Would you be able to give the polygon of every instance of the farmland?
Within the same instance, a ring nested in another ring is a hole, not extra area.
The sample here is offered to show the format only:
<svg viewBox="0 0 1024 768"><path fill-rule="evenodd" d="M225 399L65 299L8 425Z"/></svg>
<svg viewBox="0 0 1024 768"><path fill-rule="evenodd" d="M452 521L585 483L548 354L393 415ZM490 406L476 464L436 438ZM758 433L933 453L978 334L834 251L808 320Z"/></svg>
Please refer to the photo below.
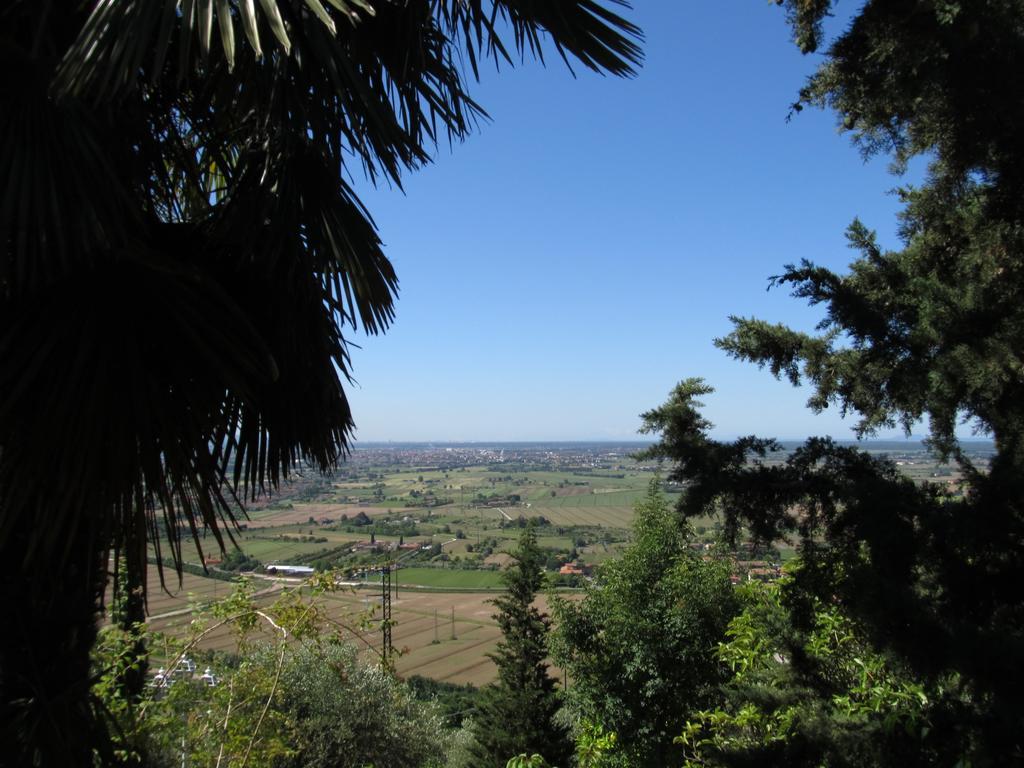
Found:
<svg viewBox="0 0 1024 768"><path fill-rule="evenodd" d="M487 657L500 636L488 601L501 589L501 569L507 566L521 529L528 521L536 526L539 545L546 551L551 584L573 584L558 576L559 567L570 560L591 567L615 557L628 542L636 503L656 476L657 466L630 458L640 445L595 445L559 446L376 446L358 450L329 478L300 470L289 485L252 505L235 536L238 550L221 562L213 539L203 541L203 554L210 568L260 571L260 564L284 563L334 569L364 583L358 590L325 596L331 618L354 628L354 617L380 604L378 567L387 561L395 565L394 647L404 651L397 661L398 673L423 675L450 682L485 683L493 678L494 667ZM173 596L163 592L152 568L148 594L152 628L179 635L191 619L190 602L205 603L225 596L232 584L187 573L179 590L172 572L167 577ZM896 444L883 447L915 481L950 483L957 481L917 446ZM353 632L351 637L369 657L381 642L372 622L370 628ZM715 519L690 520L697 541L713 542L719 534ZM231 651L236 641L225 628L203 639L204 648ZM258 578L259 601L271 602L287 584ZM780 560L793 555L792 548L780 541L775 550L762 556ZM191 542L183 547L185 561L198 564L204 560ZM673 501L682 489L658 481L662 491Z"/></svg>
<svg viewBox="0 0 1024 768"><path fill-rule="evenodd" d="M496 592L467 592L458 590L497 585L497 574L489 572L453 571L437 571L440 583L453 589L437 591L401 587L392 602L394 619L393 644L398 653L396 668L400 675L422 675L449 682L483 684L493 679L496 670L486 654L495 649L501 633L493 619L494 608L489 603ZM224 581L185 574L182 586L178 589L175 576L168 574L168 586L172 594L162 593L154 565L150 570L149 626L154 631L174 636L184 636L196 615L191 608L227 596L233 585ZM379 619L380 587L371 584L359 589L343 590L318 597L335 626L345 628L343 634L371 661L377 660L381 641L375 620ZM228 627L220 627L205 635L198 647L202 650L231 652L236 647L236 637ZM266 607L285 590L296 586L257 580L257 603ZM272 640L274 636L263 627L256 630L255 639Z"/></svg>

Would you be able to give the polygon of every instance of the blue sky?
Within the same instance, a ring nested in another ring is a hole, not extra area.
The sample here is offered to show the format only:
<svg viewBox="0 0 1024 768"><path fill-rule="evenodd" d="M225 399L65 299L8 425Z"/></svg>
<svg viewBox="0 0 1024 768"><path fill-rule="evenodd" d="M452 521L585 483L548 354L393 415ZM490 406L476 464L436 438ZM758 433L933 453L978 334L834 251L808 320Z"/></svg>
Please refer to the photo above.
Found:
<svg viewBox="0 0 1024 768"><path fill-rule="evenodd" d="M768 372L729 359L711 343L730 330L729 314L752 315L810 329L821 315L779 290L767 291L767 278L803 256L841 270L853 257L842 234L855 215L878 231L884 245L895 247L897 201L887 192L899 183L881 157L865 163L829 113L806 110L787 123L788 106L820 57L802 57L792 44L782 11L764 0L720 0L714 3L646 0L627 14L645 30L645 64L636 78L616 81L578 69L575 80L557 58L487 74L473 93L493 118L463 144L438 149L435 164L407 177L405 192L358 185L402 282L396 322L386 336L353 338L354 387L349 388L360 441L635 439L641 412L661 403L679 379L700 375L716 388L704 410L719 438L754 433L786 439L822 433L848 439L851 424L832 412L816 416L803 406L809 393L773 379Z"/></svg>

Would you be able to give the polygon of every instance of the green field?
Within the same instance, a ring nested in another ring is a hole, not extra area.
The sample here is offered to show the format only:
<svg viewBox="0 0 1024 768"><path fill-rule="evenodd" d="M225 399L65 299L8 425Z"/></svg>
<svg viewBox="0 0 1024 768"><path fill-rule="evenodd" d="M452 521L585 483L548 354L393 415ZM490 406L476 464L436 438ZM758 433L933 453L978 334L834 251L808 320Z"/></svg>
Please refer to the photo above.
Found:
<svg viewBox="0 0 1024 768"><path fill-rule="evenodd" d="M591 492L575 494L550 496L550 491L546 496L542 493L538 496L536 501L531 502L531 506L541 506L549 508L596 508L630 506L645 495L645 490L623 488L619 489L595 489Z"/></svg>
<svg viewBox="0 0 1024 768"><path fill-rule="evenodd" d="M240 542L243 551L265 563L280 562L285 562L297 555L304 555L316 553L334 545L330 542L305 542L282 540L254 540L246 539Z"/></svg>
<svg viewBox="0 0 1024 768"><path fill-rule="evenodd" d="M531 505L528 511L530 516L543 516L555 525L572 526L598 526L615 529L627 529L631 526L634 515L633 506L621 506L584 504L548 506L546 501Z"/></svg>
<svg viewBox="0 0 1024 768"><path fill-rule="evenodd" d="M463 570L438 568L410 567L398 569L395 577L400 585L461 589L501 588L502 584L500 573L496 571L480 570Z"/></svg>
<svg viewBox="0 0 1024 768"><path fill-rule="evenodd" d="M601 471L578 468L517 470L494 465L469 465L443 470L436 467L392 464L386 460L360 466L329 480L309 476L253 509L245 528L235 535L240 549L263 563L313 562L324 549L343 553L331 566L345 569L373 568L402 556L403 566L393 576L399 587L394 606L396 648L405 649L396 666L401 674L422 674L441 680L482 684L492 680L496 670L488 657L501 637L489 602L502 587L501 572L477 568L481 562L506 566L521 532L519 518L543 518L548 522L536 531L552 569L571 555L592 566L618 557L629 541L636 502L644 497L654 474L625 457ZM153 568L149 579L149 612L153 629L182 635L192 618L190 603L208 603L229 594L232 584L187 574L181 589L168 571L169 596L160 589ZM380 630L374 621L361 625L357 616L380 607L380 585L374 585L372 580L359 589L325 596L330 617L346 627L369 661L379 651ZM267 604L295 583L254 578L260 604ZM203 648L232 651L237 641L225 627L203 640ZM714 541L716 520L703 518L690 521L699 541ZM347 543L369 542L372 532L383 551L348 552ZM389 547L399 542L399 528L404 543L443 545L399 553ZM184 536L183 557L189 563L201 562L195 546ZM209 536L202 542L205 555L217 558L217 543ZM908 473L926 476L933 467L913 465ZM431 495L451 502L425 506L423 500ZM790 559L795 551L780 542L781 559ZM673 505L679 496L669 491L666 499Z"/></svg>

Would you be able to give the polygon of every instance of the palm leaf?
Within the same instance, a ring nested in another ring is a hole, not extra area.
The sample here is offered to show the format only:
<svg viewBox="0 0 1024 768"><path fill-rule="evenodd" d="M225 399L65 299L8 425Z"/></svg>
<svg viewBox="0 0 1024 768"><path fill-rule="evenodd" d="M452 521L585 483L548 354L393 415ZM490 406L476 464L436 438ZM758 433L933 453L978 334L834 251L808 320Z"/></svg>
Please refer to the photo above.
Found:
<svg viewBox="0 0 1024 768"><path fill-rule="evenodd" d="M466 137L484 111L470 97L456 58L461 45L475 65L480 55L511 61L511 50L542 56L545 44L593 69L626 75L639 60L637 29L593 0L399 3L365 0L98 0L59 29L47 27L46 15L19 3L58 65L48 92L15 93L0 112L0 243L0 356L0 535L31 509L52 519L25 551L59 559L70 538L60 532L97 524L114 547L136 547L147 539L180 564L182 536L200 540L207 531L222 548L240 510L237 502L275 487L301 464L327 470L347 451L354 422L342 383L351 376L346 329L380 333L392 322L397 281L371 218L344 177L356 163L368 177L400 184L403 172L429 161L433 143ZM50 489L16 482L46 466L62 480Z"/></svg>

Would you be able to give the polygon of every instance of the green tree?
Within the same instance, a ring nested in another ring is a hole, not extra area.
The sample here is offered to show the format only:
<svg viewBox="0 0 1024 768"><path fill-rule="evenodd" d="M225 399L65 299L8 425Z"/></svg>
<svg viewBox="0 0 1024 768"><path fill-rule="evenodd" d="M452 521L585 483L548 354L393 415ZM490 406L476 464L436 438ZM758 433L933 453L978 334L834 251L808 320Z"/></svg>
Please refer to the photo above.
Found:
<svg viewBox="0 0 1024 768"><path fill-rule="evenodd" d="M370 218L345 178L354 171L399 185L403 173L429 162L433 141L464 138L483 112L466 90L482 59L511 63L518 53L539 54L545 44L597 71L628 75L639 58L636 28L595 0L461 2L353 0L218 0L131 2L40 3L14 0L0 10L0 45L6 61L0 92L0 360L0 559L7 565L0 594L11 621L0 639L0 737L10 762L83 765L92 763L92 746L104 742L88 700L89 654L111 546L126 553L133 584L142 584L148 545L178 562L182 537L209 530L221 551L239 510L236 502L279 483L299 463L327 470L346 452L353 423L342 380L349 375L348 329L379 333L391 322L397 280Z"/></svg>
<svg viewBox="0 0 1024 768"><path fill-rule="evenodd" d="M730 536L745 527L767 542L787 535L801 542L803 563L783 599L796 628L811 631L819 605L838 607L874 648L901 661L914 679L943 692L930 708L944 763L1001 764L1024 761L1024 506L1024 155L1014 127L1024 111L1024 93L1016 64L1024 53L1023 5L1020 1L938 2L931 0L870 0L829 48L821 67L806 83L795 106L831 106L864 154L889 153L898 171L915 155L928 158L928 174L921 186L901 189L901 249L885 250L864 223L853 221L847 236L858 257L844 275L807 262L788 266L772 281L826 311L818 333L805 333L755 318L734 318L735 330L717 343L730 354L811 388L810 407L858 414L860 435L897 425L908 431L926 419L934 452L957 462L966 479L964 496L948 497L935 488L915 486L888 463L824 439L810 440L780 467L760 461L776 444L751 437L727 444L711 440L696 399L710 390L696 379L682 383L664 406L645 415L647 428L663 436L651 454L676 460L672 479L689 485L680 507L687 516L721 511ZM786 1L800 44L809 51L822 43L821 20L834 3ZM986 473L974 465L955 437L961 422L994 439L997 451Z"/></svg>
<svg viewBox="0 0 1024 768"><path fill-rule="evenodd" d="M694 713L678 739L685 751L687 768L710 765L748 765L823 766L940 765L944 762L928 744L927 734L938 724L930 719L930 694L907 674L898 661L876 652L854 625L836 606L818 606L809 631L796 630L781 602L780 586L749 582L741 590L745 610L730 622L727 641L720 644L717 653L719 663L729 670L730 678L724 688L726 700L722 706Z"/></svg>
<svg viewBox="0 0 1024 768"><path fill-rule="evenodd" d="M353 631L367 616L339 616L325 604L324 593L336 590L333 573L314 578L309 588L285 592L271 604L256 599L253 586L243 581L224 601L196 608L186 638L148 637L164 651L166 667L178 671L165 677L166 686L147 686L140 697L126 691L120 681L136 662L133 647L137 634L112 626L105 627L94 650L95 694L114 723L118 760L124 765L175 766L183 761L192 766L245 765L279 768L324 766L359 768L372 764L400 768L423 768L442 764L450 731L445 729L437 706L416 701L411 690L383 668L360 662L354 649L339 639L338 630ZM201 638L230 627L238 650L229 663L225 656L210 654L193 673L185 670L184 657L194 654ZM213 667L213 680L201 671L207 663Z"/></svg>
<svg viewBox="0 0 1024 768"><path fill-rule="evenodd" d="M520 535L514 563L502 574L506 592L493 601L499 612L494 616L504 636L491 656L498 668L498 682L485 689L474 720L475 754L479 765L503 767L510 756L524 753L541 754L554 765L565 764L573 748L566 729L556 724L554 718L560 704L556 691L556 681L549 675L547 636L551 620L533 604L538 592L544 585L544 556L537 544L534 526L526 526Z"/></svg>
<svg viewBox="0 0 1024 768"><path fill-rule="evenodd" d="M570 681L567 705L577 721L599 723L617 735L617 751L628 765L660 766L679 765L682 752L672 744L689 712L715 705L718 685L726 679L724 670L716 662L715 651L738 607L725 562L706 562L687 547L689 534L660 491L660 478L652 479L646 497L637 504L632 541L620 558L602 566L580 601L558 600L554 603L555 626L552 647L556 661L567 671Z"/></svg>
<svg viewBox="0 0 1024 768"><path fill-rule="evenodd" d="M128 702L134 703L141 695L146 681L146 674L148 670L147 653L144 635L145 609L143 589L131 583L128 566L123 558L116 565L113 576L113 592L109 612L111 624L119 630L119 636L126 641L126 653L117 678L123 698Z"/></svg>
<svg viewBox="0 0 1024 768"><path fill-rule="evenodd" d="M354 649L347 645L328 642L303 646L290 654L281 679L281 708L294 724L294 753L282 764L283 768L363 768L368 765L410 768L443 765L447 732L437 707L416 701L410 689L387 671L358 661Z"/></svg>

